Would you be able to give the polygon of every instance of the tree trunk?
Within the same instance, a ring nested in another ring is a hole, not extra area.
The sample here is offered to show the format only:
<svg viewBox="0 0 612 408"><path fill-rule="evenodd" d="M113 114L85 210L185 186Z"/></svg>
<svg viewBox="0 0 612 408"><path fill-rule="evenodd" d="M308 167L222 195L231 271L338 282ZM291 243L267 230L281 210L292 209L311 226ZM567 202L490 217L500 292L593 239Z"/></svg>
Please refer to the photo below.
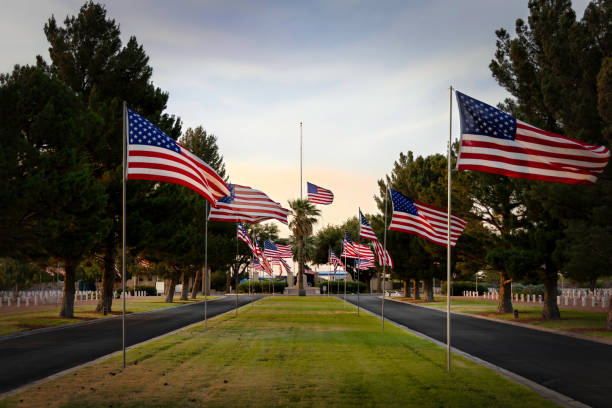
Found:
<svg viewBox="0 0 612 408"><path fill-rule="evenodd" d="M513 313L512 297L511 288L511 281L503 271L500 271L499 276L499 288L498 313Z"/></svg>
<svg viewBox="0 0 612 408"><path fill-rule="evenodd" d="M170 280L167 295L165 301L167 303L173 303L173 300L175 292L175 288L177 284L177 278L173 276Z"/></svg>
<svg viewBox="0 0 612 408"><path fill-rule="evenodd" d="M557 320L561 319L560 312L558 308L557 301L557 272L547 272L544 278L544 294L542 315L543 319L548 320Z"/></svg>
<svg viewBox="0 0 612 408"><path fill-rule="evenodd" d="M606 327L608 330L612 330L612 292L609 296L608 300L607 313L607 322Z"/></svg>
<svg viewBox="0 0 612 408"><path fill-rule="evenodd" d="M434 300L433 287L433 281L430 277L430 279L424 279L423 282L423 287L424 291L425 299L428 302L433 302Z"/></svg>
<svg viewBox="0 0 612 408"><path fill-rule="evenodd" d="M408 298L410 294L409 293L408 281L407 280L403 280L403 296L404 298Z"/></svg>
<svg viewBox="0 0 612 408"><path fill-rule="evenodd" d="M70 262L66 262L65 267L64 287L62 304L59 316L61 317L72 318L74 317L75 283L75 265Z"/></svg>
<svg viewBox="0 0 612 408"><path fill-rule="evenodd" d="M105 314L111 313L112 309L112 302L113 298L115 277L116 273L114 269L114 248L110 245L106 247L104 257L104 264L100 289L100 296L96 308L96 312L101 312Z"/></svg>
<svg viewBox="0 0 612 408"><path fill-rule="evenodd" d="M419 282L417 279L413 279L414 291L414 300L420 300L419 286Z"/></svg>
<svg viewBox="0 0 612 408"><path fill-rule="evenodd" d="M298 296L305 296L305 292L303 284L304 265L303 256L303 250L304 244L303 237L298 237L298 274L297 278L298 282Z"/></svg>
<svg viewBox="0 0 612 408"><path fill-rule="evenodd" d="M182 287L180 300L188 300L189 282L189 278L190 277L186 276L185 272L181 272L181 281Z"/></svg>
<svg viewBox="0 0 612 408"><path fill-rule="evenodd" d="M196 298L198 291L198 287L200 283L200 277L201 275L197 270L194 274L194 278L191 294L191 299L196 299Z"/></svg>

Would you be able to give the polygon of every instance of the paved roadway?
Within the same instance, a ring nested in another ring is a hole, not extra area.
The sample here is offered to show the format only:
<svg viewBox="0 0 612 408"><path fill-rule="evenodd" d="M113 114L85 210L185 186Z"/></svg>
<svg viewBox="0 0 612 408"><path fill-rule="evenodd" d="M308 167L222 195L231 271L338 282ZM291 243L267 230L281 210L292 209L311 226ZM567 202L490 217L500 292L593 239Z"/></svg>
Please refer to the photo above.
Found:
<svg viewBox="0 0 612 408"><path fill-rule="evenodd" d="M595 342L467 316L452 314L451 325L451 346L493 364L508 370L592 407L612 407L612 346ZM385 318L422 333L446 344L446 312L388 300L385 303ZM363 295L359 297L361 306L371 312L380 315L381 309L381 299L377 296ZM347 301L357 304L357 296L347 296Z"/></svg>
<svg viewBox="0 0 612 408"><path fill-rule="evenodd" d="M122 318L110 318L98 320L84 325L79 324L38 331L17 336L0 337L0 394L114 352L122 349ZM126 315L126 345L130 346L199 321L204 321L204 303L200 302L184 306L172 307L149 312ZM209 318L235 309L235 295L208 301L207 314ZM262 297L260 296L239 296L239 307Z"/></svg>

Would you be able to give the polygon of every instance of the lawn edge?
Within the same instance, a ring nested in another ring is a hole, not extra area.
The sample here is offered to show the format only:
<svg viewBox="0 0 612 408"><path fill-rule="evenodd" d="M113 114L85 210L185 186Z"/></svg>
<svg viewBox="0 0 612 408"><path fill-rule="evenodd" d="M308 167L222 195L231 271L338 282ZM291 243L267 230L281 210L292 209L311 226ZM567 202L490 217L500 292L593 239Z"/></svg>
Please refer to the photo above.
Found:
<svg viewBox="0 0 612 408"><path fill-rule="evenodd" d="M26 391L30 388L64 376L80 369L94 365L102 361L123 353L123 350L118 350L85 363L62 371L24 385L4 393L0 394L0 401L19 393ZM203 324L204 320L203 320L180 328L132 345L126 348L126 352L130 349L144 345L148 343L193 327L197 325ZM215 316L208 318L209 321L223 316L230 313L235 313L236 309L230 309L230 310ZM239 307L238 310L265 299L267 297L262 297ZM176 306L174 307L180 307L190 305L192 304ZM147 311L145 312L137 312L140 313L147 313L151 311ZM58 327L65 327L66 325Z"/></svg>
<svg viewBox="0 0 612 408"><path fill-rule="evenodd" d="M451 346L451 352L456 355L461 356L469 360L494 371L506 378L516 383L529 388L542 397L558 405L568 408L589 408L591 407L570 397L548 388L513 372L481 359L468 353ZM422 333L409 328L388 318L385 318L386 321L416 336L432 343L442 348L447 348L446 344L439 341ZM361 309L367 313L382 320L381 316L362 307ZM354 307L355 305L346 301ZM405 304L406 302L397 301ZM430 307L428 309L436 309Z"/></svg>
<svg viewBox="0 0 612 408"><path fill-rule="evenodd" d="M463 316L467 316L487 320L531 329L561 335L608 345L612 345L612 339L610 339L599 337L589 336L564 330L547 328L548 327L542 327L525 323L515 322L510 320L498 319L486 316L461 312L453 311L451 313ZM384 298L395 302L407 304L432 310L437 310L443 313L447 312L438 308L414 303L404 302L400 300L392 299L386 297Z"/></svg>
<svg viewBox="0 0 612 408"><path fill-rule="evenodd" d="M0 337L0 342L11 339L28 336L29 335L50 332L68 327L77 327L95 323L103 320L105 321L122 318L122 314L105 318L98 318L82 322L77 322L31 330L8 334ZM126 314L126 318L129 316L149 313L172 308L179 308L195 304L204 303L204 300L199 302L195 302L155 309L145 311ZM208 300L208 302L219 300L227 296L226 294L213 299Z"/></svg>

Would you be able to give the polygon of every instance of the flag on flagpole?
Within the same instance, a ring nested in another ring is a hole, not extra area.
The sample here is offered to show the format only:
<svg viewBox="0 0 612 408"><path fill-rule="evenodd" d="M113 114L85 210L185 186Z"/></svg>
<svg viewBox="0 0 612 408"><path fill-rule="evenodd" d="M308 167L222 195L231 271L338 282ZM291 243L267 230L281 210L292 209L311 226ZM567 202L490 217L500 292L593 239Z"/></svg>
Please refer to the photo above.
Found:
<svg viewBox="0 0 612 408"><path fill-rule="evenodd" d="M391 222L389 229L392 230L418 235L436 244L443 246L447 246L447 232L448 234L447 211L409 199L397 191L390 189L393 208L393 212ZM463 220L451 214L451 246L455 246L456 243L467 223Z"/></svg>
<svg viewBox="0 0 612 408"><path fill-rule="evenodd" d="M267 258L271 258L273 259L280 258L280 254L277 247L274 242L273 242L266 239L264 241L264 256Z"/></svg>
<svg viewBox="0 0 612 408"><path fill-rule="evenodd" d="M349 232L348 234L348 229L345 229L345 236L343 242L343 251L341 255L341 257L350 258L356 258L358 257L356 249L354 248L354 244L350 237Z"/></svg>
<svg viewBox="0 0 612 408"><path fill-rule="evenodd" d="M378 240L373 240L373 244L378 260L379 265L383 266L384 265L393 268L393 262L391 258L389 253Z"/></svg>
<svg viewBox="0 0 612 408"><path fill-rule="evenodd" d="M221 177L207 164L198 157L176 142L149 121L131 110L127 109L127 116L128 136L127 179L136 179L158 181L182 185L195 191L210 202L213 207L220 198L230 194L228 187Z"/></svg>
<svg viewBox="0 0 612 408"><path fill-rule="evenodd" d="M256 254L259 258L261 263L266 271L271 275L273 274L273 270L272 267L266 258L265 254L261 241L257 242L257 240L255 240L256 246Z"/></svg>
<svg viewBox="0 0 612 408"><path fill-rule="evenodd" d="M370 240L378 240L372 228L369 223L359 208L360 224L359 236Z"/></svg>
<svg viewBox="0 0 612 408"><path fill-rule="evenodd" d="M247 245L251 251L255 254L256 253L255 246L254 246L246 232L244 225L240 222L238 222L237 225L237 237L242 241L247 244Z"/></svg>
<svg viewBox="0 0 612 408"><path fill-rule="evenodd" d="M457 166L459 170L472 170L497 174L518 178L558 182L570 184L591 184L596 182L597 178L606 166L611 154L606 147L587 144L540 129L523 122L496 108L456 91L461 123L461 142Z"/></svg>
<svg viewBox="0 0 612 408"><path fill-rule="evenodd" d="M334 197L333 193L329 190L315 185L307 181L307 186L308 200L313 203L318 204L328 205L332 203Z"/></svg>
<svg viewBox="0 0 612 408"><path fill-rule="evenodd" d="M258 190L245 186L230 184L228 195L219 199L216 204L216 207L211 209L209 220L214 221L219 221L257 223L263 221L273 219L277 220L285 224L288 224L287 218L288 214L288 210L284 208L278 203L273 201L264 193Z"/></svg>
<svg viewBox="0 0 612 408"><path fill-rule="evenodd" d="M276 244L279 253L281 258L288 258L292 259L293 258L293 254L291 245L287 244Z"/></svg>
<svg viewBox="0 0 612 408"><path fill-rule="evenodd" d="M367 270L371 268L374 268L374 264L372 260L366 259L361 259L359 260L355 260L356 268L356 269L361 270Z"/></svg>
<svg viewBox="0 0 612 408"><path fill-rule="evenodd" d="M149 268L150 266L150 264L146 259L140 258L138 261L139 264L145 268Z"/></svg>
<svg viewBox="0 0 612 408"><path fill-rule="evenodd" d="M344 266L341 261L336 255L330 245L329 250L329 256L328 263L334 266L334 273L336 273L338 267L341 266L344 270Z"/></svg>

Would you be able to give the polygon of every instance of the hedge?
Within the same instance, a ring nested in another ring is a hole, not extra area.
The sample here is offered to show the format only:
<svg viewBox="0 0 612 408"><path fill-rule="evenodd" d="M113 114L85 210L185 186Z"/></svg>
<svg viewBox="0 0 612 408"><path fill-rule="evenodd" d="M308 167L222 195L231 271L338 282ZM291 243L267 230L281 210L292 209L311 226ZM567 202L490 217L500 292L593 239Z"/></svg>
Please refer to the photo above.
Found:
<svg viewBox="0 0 612 408"><path fill-rule="evenodd" d="M133 288L135 287L127 287L126 289L128 293L132 296L134 295L134 291L142 291L146 292L146 296L157 296L157 291L155 287L153 286L141 285L137 285L135 289ZM116 291L120 296L122 292L122 288L120 288L116 290Z"/></svg>
<svg viewBox="0 0 612 408"><path fill-rule="evenodd" d="M344 294L344 281L333 281L331 282L323 281L318 283L319 288L321 288L321 294L323 294L323 290L322 287L328 285L329 282L330 284L332 294ZM357 282L351 281L352 282L346 281L346 293L357 293ZM360 293L366 292L367 288L365 283L359 281Z"/></svg>
<svg viewBox="0 0 612 408"><path fill-rule="evenodd" d="M248 293L250 288L251 293L271 293L273 288L274 293L282 293L287 285L285 281L274 280L276 281L254 281L250 282L250 286L248 281L240 283L238 287L239 293Z"/></svg>

